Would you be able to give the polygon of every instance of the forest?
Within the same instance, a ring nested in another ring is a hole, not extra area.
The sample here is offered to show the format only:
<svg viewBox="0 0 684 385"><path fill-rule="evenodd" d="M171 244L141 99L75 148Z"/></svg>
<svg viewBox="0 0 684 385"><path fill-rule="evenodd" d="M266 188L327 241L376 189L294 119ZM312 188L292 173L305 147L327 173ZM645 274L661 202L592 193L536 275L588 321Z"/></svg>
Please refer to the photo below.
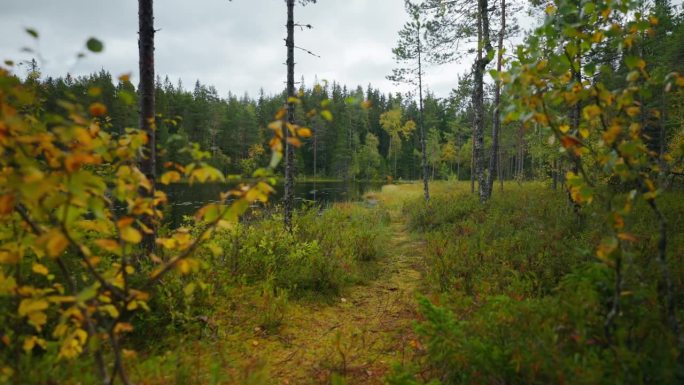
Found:
<svg viewBox="0 0 684 385"><path fill-rule="evenodd" d="M298 71L297 57L317 54L297 43L313 26L300 23L299 11L327 12L328 0L273 1L282 16L282 91L239 96L198 80L191 86L158 70L156 13L168 3L137 0L137 75L110 72L55 74L44 69L39 43L48 32L28 26L21 32L37 46L22 49L26 58L4 58L0 68L0 384L248 384L387 384L392 385L483 384L684 384L684 5L668 0L407 0L394 2L407 19L385 54L395 62L384 76L359 85L317 78L309 83ZM429 77L455 63L465 68L445 96L432 91ZM107 51L109 41L91 36L75 59L84 62ZM379 86L386 79L407 92ZM326 185L340 190L328 196Z"/></svg>

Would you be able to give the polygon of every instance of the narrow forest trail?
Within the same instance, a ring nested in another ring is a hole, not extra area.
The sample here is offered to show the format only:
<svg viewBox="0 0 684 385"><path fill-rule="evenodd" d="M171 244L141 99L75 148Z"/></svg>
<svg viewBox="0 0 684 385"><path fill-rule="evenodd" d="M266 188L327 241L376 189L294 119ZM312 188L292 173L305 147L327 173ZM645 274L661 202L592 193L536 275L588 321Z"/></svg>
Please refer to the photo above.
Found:
<svg viewBox="0 0 684 385"><path fill-rule="evenodd" d="M420 270L422 243L411 236L401 212L401 203L405 195L394 186L385 186L382 193L372 197L388 208L391 219L391 241L387 244L386 255L379 262L379 276L366 284L347 288L334 304L306 303L294 303L290 305L283 325L277 334L265 336L257 336L252 340L249 354L254 362L261 362L269 379L266 384L328 384L334 376L340 376L349 384L383 384L383 378L393 363L408 361L416 343L412 325L417 316L415 299L422 281Z"/></svg>

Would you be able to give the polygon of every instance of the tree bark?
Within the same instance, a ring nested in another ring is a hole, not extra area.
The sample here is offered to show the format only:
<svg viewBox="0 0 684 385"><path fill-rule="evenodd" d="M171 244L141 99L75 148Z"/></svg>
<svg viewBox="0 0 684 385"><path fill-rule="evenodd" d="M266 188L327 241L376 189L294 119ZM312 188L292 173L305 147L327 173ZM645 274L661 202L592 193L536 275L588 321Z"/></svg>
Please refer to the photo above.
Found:
<svg viewBox="0 0 684 385"><path fill-rule="evenodd" d="M489 171L487 180L487 184L485 192L485 200L488 200L492 195L494 180L497 173L497 159L499 152L500 111L501 103L501 83L498 79L495 84L494 107L492 130L492 147L489 162ZM506 23L506 5L505 0L501 0L501 28L498 39L497 64L497 72L500 72L502 67L503 51L503 43Z"/></svg>
<svg viewBox="0 0 684 385"><path fill-rule="evenodd" d="M476 179L475 170L475 150L474 146L475 138L475 130L473 130L472 137L471 151L470 174L470 184L471 194L475 194L475 177ZM473 126L475 123L475 121L473 121Z"/></svg>
<svg viewBox="0 0 684 385"><path fill-rule="evenodd" d="M153 0L139 0L139 39L138 43L139 49L139 68L140 78L138 90L139 94L139 126L147 135L148 141L144 148L140 164L142 172L150 182L152 190L141 189L141 194L148 199L153 199L156 178L155 101L154 34ZM151 233L145 232L142 243L147 252L151 253L156 248L156 224L152 215L144 215L143 220L144 225L151 229Z"/></svg>
<svg viewBox="0 0 684 385"><path fill-rule="evenodd" d="M294 62L294 20L293 16L294 10L295 0L287 0L287 37L286 41L287 53L287 119L290 124L294 124L295 118L295 107L294 103L290 102L290 98L295 97ZM294 148L289 142L290 134L289 129L284 128L285 133L284 137L285 143L285 177L283 202L284 208L284 225L287 230L291 232L292 226L292 213L294 209Z"/></svg>
<svg viewBox="0 0 684 385"><path fill-rule="evenodd" d="M489 53L492 49L489 34L488 0L478 0L478 44L477 57L474 70L474 81L473 104L475 112L474 139L473 147L474 151L474 167L478 182L479 197L481 202L485 202L487 197L487 187L484 172L484 91L483 87L484 79L484 73L488 64L491 60Z"/></svg>
<svg viewBox="0 0 684 385"><path fill-rule="evenodd" d="M661 107L661 112L659 120L659 143L658 156L659 176L658 184L661 189L669 189L669 186L667 185L668 165L665 159L665 156L667 144L667 139L666 124L667 120L666 113L667 113L666 93L662 92L660 101Z"/></svg>
<svg viewBox="0 0 684 385"><path fill-rule="evenodd" d="M426 202L430 199L428 179L429 179L428 170L428 166L426 148L426 138L423 115L424 111L423 101L422 72L422 54L421 27L420 22L418 22L417 37L418 67L419 95L419 119L421 140L422 162L423 186L424 194L424 198Z"/></svg>

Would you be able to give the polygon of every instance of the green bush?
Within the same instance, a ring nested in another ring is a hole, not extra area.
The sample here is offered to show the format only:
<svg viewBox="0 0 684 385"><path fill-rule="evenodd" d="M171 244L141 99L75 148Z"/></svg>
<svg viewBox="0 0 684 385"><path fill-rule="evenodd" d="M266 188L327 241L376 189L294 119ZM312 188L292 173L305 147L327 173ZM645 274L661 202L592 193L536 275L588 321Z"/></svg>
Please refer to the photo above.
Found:
<svg viewBox="0 0 684 385"><path fill-rule="evenodd" d="M416 367L400 367L390 378L393 385L424 384L423 378L439 379L442 384L681 384L683 367L677 361L677 341L668 322L662 296L661 271L655 260L657 245L657 223L643 201L635 207L628 227L639 241L627 248L619 311L612 322L607 322L614 300L615 270L596 258L594 248L604 231L599 223L607 205L596 202L589 212L573 213L564 194L534 185L510 188L484 206L473 205L473 200L458 193L435 196L432 208L419 201L409 203L404 210L410 216L415 229L425 232L427 279L440 294L439 301L421 299L420 308L423 319L416 328L425 348L425 355ZM679 193L663 194L659 201L666 213L671 231L668 246L669 263L676 292L682 292L684 237L678 229L684 228L684 201ZM677 306L681 309L684 303L679 297Z"/></svg>
<svg viewBox="0 0 684 385"><path fill-rule="evenodd" d="M220 307L225 306L226 298L234 297L234 288L248 286L260 288L257 301L267 297L280 302L258 309L264 329L275 328L281 321L288 298L315 296L325 298L335 295L346 285L363 282L373 270L373 261L382 256L383 245L388 239L389 214L382 207L365 208L356 204L338 204L321 211L317 208L304 209L295 214L293 233L285 231L279 213L215 232L206 248L200 250L202 265L195 273L185 276L171 274L164 278L150 302L151 311L137 316L133 340L143 345L153 337L160 339L165 335L175 335L183 331L186 335L201 336L206 327L206 323Z"/></svg>

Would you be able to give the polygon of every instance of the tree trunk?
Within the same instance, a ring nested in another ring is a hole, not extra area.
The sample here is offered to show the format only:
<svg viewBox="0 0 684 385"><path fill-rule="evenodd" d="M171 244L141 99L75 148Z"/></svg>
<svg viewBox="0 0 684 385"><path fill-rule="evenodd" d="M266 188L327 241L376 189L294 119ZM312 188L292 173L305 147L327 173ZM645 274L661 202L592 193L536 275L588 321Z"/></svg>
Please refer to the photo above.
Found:
<svg viewBox="0 0 684 385"><path fill-rule="evenodd" d="M287 37L286 41L287 51L287 117L289 123L294 125L295 117L295 104L289 99L296 96L295 91L294 68L294 20L293 16L294 10L295 0L287 0ZM294 207L294 148L288 141L290 134L289 129L284 128L285 133L284 137L285 143L285 177L283 203L284 207L284 222L285 228L290 232L292 228L292 215Z"/></svg>
<svg viewBox="0 0 684 385"><path fill-rule="evenodd" d="M423 115L424 109L423 103L422 72L422 54L421 27L419 22L417 32L418 70L419 92L419 118L421 142L422 160L422 166L424 198L426 202L430 199L428 179L429 179L428 170L428 166L426 148L426 138Z"/></svg>
<svg viewBox="0 0 684 385"><path fill-rule="evenodd" d="M500 184L500 191L503 192L504 190L504 173L503 168L501 164L502 156L503 150L502 152L501 146L499 146L499 150L497 154L497 169L498 177Z"/></svg>
<svg viewBox="0 0 684 385"><path fill-rule="evenodd" d="M481 202L485 202L487 195L486 191L487 187L484 172L484 91L483 87L484 79L484 73L490 60L489 53L492 49L489 35L488 0L478 0L478 42L477 59L475 63L474 74L474 81L473 104L475 112L474 139L473 147L474 151L474 162L475 172L477 176L479 191L479 197Z"/></svg>
<svg viewBox="0 0 684 385"><path fill-rule="evenodd" d="M667 183L668 165L665 159L665 155L667 143L666 122L667 122L666 111L667 113L666 104L666 94L664 91L661 95L660 105L661 103L661 112L659 120L659 145L658 154L659 176L659 187L662 189L670 189Z"/></svg>
<svg viewBox="0 0 684 385"><path fill-rule="evenodd" d="M571 115L571 128L572 132L577 133L580 125L581 113L582 106L578 101L572 108L570 113ZM578 52L575 59L577 60L577 68L573 72L573 79L577 84L581 84L582 80L581 69L582 69L581 58L581 52ZM573 200L569 188L568 191L568 197L569 203L572 207L576 215L579 215L580 205ZM579 174L579 164L580 160L575 156L571 156L572 165L571 169L574 174Z"/></svg>
<svg viewBox="0 0 684 385"><path fill-rule="evenodd" d="M521 126L519 130L519 136L518 143L517 154L515 158L515 178L520 185L524 177L524 163L525 151L524 146L525 148L524 133L524 128Z"/></svg>
<svg viewBox="0 0 684 385"><path fill-rule="evenodd" d="M153 199L156 178L155 101L154 32L153 0L139 0L139 39L138 43L139 49L139 68L140 78L138 90L139 94L139 127L148 135L148 141L143 150L142 158L140 162L141 170L152 186L151 190L140 189L144 198ZM145 215L142 219L145 226L150 229L151 233L144 232L143 247L149 253L155 250L156 244L156 224L152 215Z"/></svg>
<svg viewBox="0 0 684 385"><path fill-rule="evenodd" d="M317 131L318 131L316 127L314 125L313 136L313 179L314 177L313 184L313 199L314 203L316 202L316 198L317 192L316 188L317 168Z"/></svg>
<svg viewBox="0 0 684 385"><path fill-rule="evenodd" d="M457 181L460 181L460 171L461 165L460 152L460 148L457 153Z"/></svg>
<svg viewBox="0 0 684 385"><path fill-rule="evenodd" d="M492 147L489 162L489 170L485 192L485 200L487 200L491 197L495 176L497 172L497 159L499 151L500 110L501 104L501 82L497 80L495 85L494 106L492 129ZM505 0L501 0L501 28L498 39L497 64L497 72L500 72L502 67L503 51L503 43L505 31L505 27L506 5Z"/></svg>
<svg viewBox="0 0 684 385"><path fill-rule="evenodd" d="M475 194L475 152L474 145L471 145L471 155L470 170L471 194ZM473 130L472 139L472 144L474 144L475 140L475 130ZM474 121L473 124L475 124Z"/></svg>

